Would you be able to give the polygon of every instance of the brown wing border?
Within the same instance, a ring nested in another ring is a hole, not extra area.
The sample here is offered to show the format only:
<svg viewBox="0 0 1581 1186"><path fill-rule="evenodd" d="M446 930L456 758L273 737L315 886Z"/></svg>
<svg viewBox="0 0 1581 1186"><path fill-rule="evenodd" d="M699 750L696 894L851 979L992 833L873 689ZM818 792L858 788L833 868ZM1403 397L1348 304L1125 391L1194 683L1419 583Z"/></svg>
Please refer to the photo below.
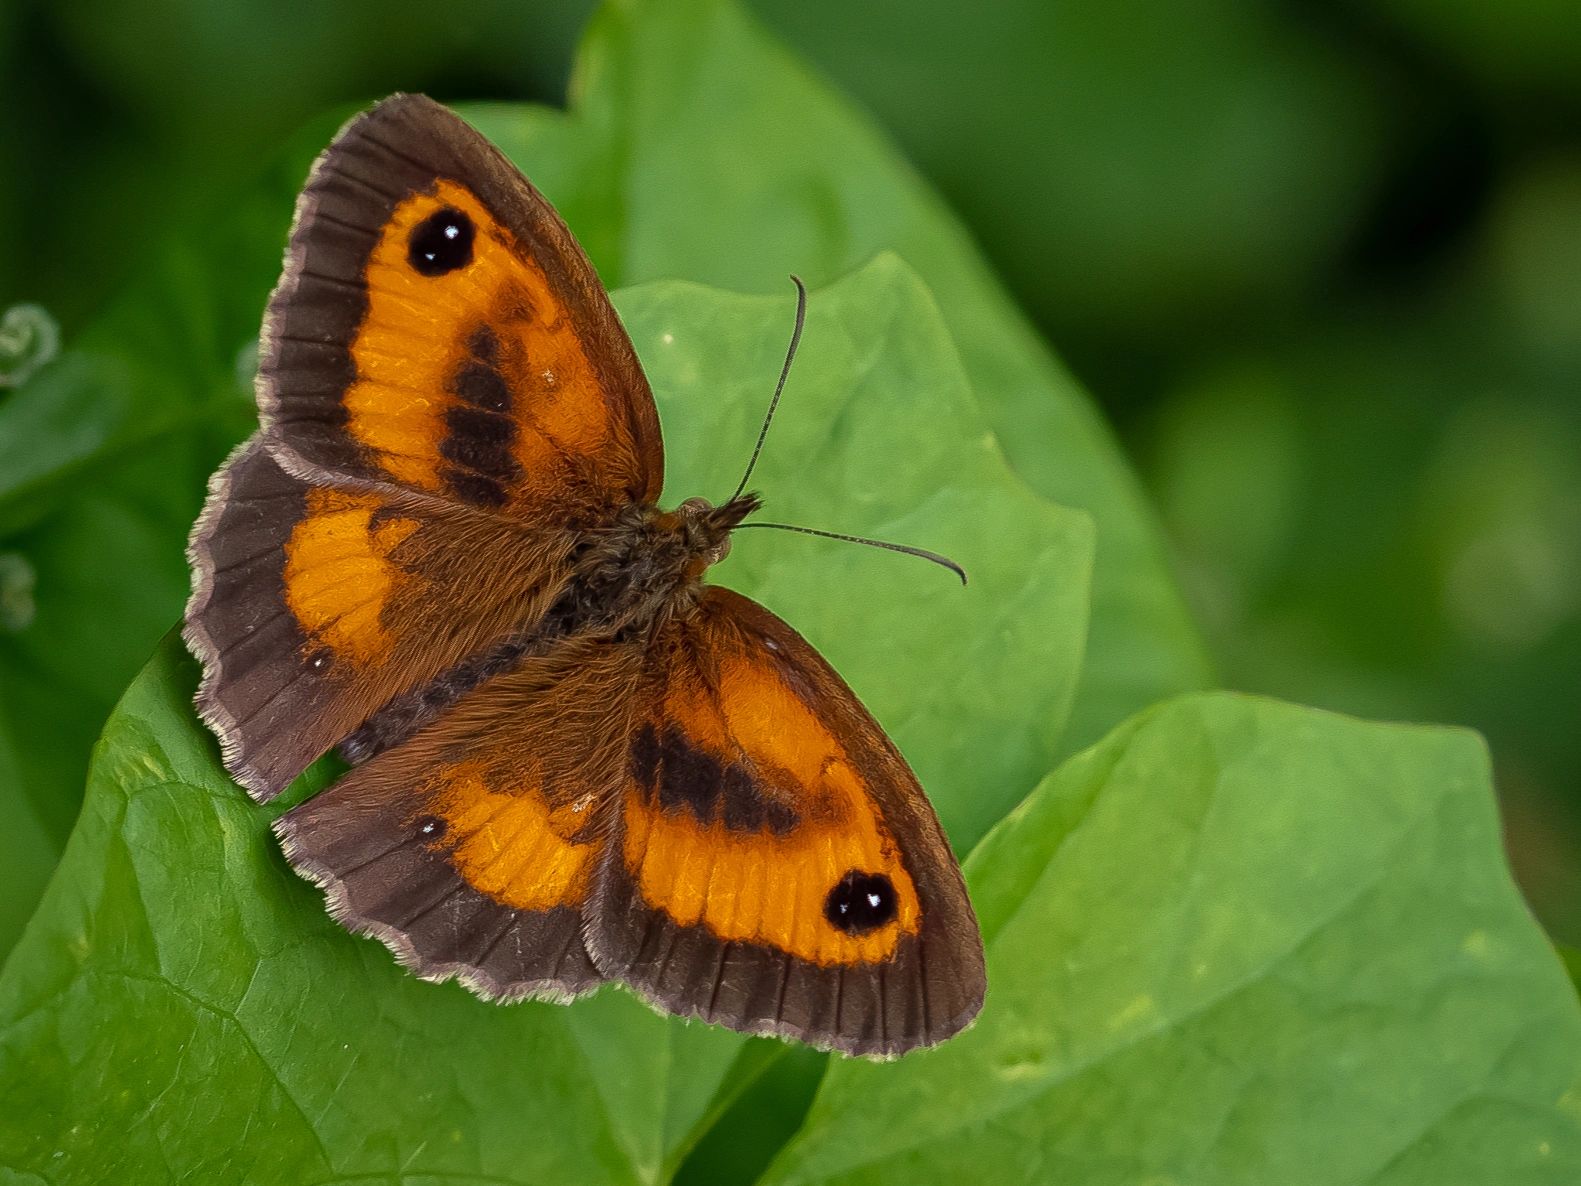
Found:
<svg viewBox="0 0 1581 1186"><path fill-rule="evenodd" d="M258 802L267 802L283 789L286 783L245 759L240 724L222 702L220 689L225 677L222 649L204 624L204 615L216 591L216 564L212 549L214 539L232 503L235 474L263 447L262 434L257 432L236 446L208 480L206 500L187 541L186 556L193 575L192 589L184 609L181 633L190 653L198 660L201 675L194 703L201 720L216 736L225 768ZM298 649L302 638L297 631ZM293 627L294 619L285 619Z"/></svg>

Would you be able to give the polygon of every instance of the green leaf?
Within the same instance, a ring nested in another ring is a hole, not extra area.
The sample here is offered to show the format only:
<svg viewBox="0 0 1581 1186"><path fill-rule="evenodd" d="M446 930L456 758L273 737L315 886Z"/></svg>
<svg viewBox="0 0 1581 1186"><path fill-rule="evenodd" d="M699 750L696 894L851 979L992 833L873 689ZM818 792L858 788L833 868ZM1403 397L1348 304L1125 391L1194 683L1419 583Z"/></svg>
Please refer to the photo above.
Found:
<svg viewBox="0 0 1581 1186"><path fill-rule="evenodd" d="M515 105L473 108L471 113L555 200L611 285L673 277L788 296L784 273L796 269L817 285L839 278L888 248L900 251L938 295L970 382L1018 471L1044 496L1091 512L1102 530L1086 669L1061 747L1067 753L1157 698L1207 681L1204 658L1167 574L1151 518L1097 414L988 272L963 229L871 124L728 4L711 0L616 5L595 22L582 57L574 115ZM236 376L277 264L291 196L335 122L325 118L306 131L257 191L147 266L114 311L29 384L0 402L0 550L21 552L38 574L36 621L22 634L0 633L0 745L14 753L13 773L0 768L0 821L31 814L61 844L79 800L89 739L182 603L186 576L181 546L202 494L202 478L247 430L250 413ZM958 822L957 842L967 846L1032 785L993 785ZM1019 752L1049 723L1005 713ZM793 483L779 482L764 491L788 512ZM844 508L830 508L822 526L852 525ZM773 365L734 378L770 385ZM20 886L16 914L39 891ZM0 918L0 953L11 938Z"/></svg>
<svg viewBox="0 0 1581 1186"><path fill-rule="evenodd" d="M1527 912L1503 862L1486 755L1478 738L1459 730L1376 725L1244 696L1214 694L1177 699L1140 716L1062 767L974 851L967 870L988 943L990 995L978 1025L959 1039L890 1067L833 1062L801 1133L776 1162L769 1182L1019 1182L1312 1184L1575 1183L1581 1170L1581 1008L1553 952Z"/></svg>
<svg viewBox="0 0 1581 1186"><path fill-rule="evenodd" d="M1375 10L1391 36L1416 53L1431 54L1479 84L1479 89L1495 91L1497 98L1487 101L1490 107L1512 95L1542 93L1552 96L1552 103L1574 102L1578 88L1578 66L1581 62L1581 11L1561 0L1518 0L1494 12L1472 0L1387 0Z"/></svg>
<svg viewBox="0 0 1581 1186"><path fill-rule="evenodd" d="M255 269L252 286L193 274L190 252L174 252L150 272L143 287L65 354L0 404L0 550L31 584L26 611L0 620L0 829L8 852L25 830L29 849L7 860L7 906L0 914L0 955L9 950L70 830L81 796L89 750L113 704L179 611L189 585L183 542L201 503L205 479L252 420L252 405L235 365L239 349L256 333L257 312L268 282L268 270ZM253 234L228 252L242 276Z"/></svg>
<svg viewBox="0 0 1581 1186"><path fill-rule="evenodd" d="M1556 943L1555 948L1566 970L1577 990L1581 992L1581 950L1567 944Z"/></svg>
<svg viewBox="0 0 1581 1186"><path fill-rule="evenodd" d="M1155 524L1105 424L986 267L966 231L877 129L734 6L719 0L620 0L601 9L582 48L569 117L536 109L481 107L466 112L561 208L611 285L679 277L740 291L785 292L787 272L824 284L890 249L916 268L938 299L971 384L1015 467L1040 494L1091 513L1099 529L1091 639L1065 752L1083 746L1157 698L1211 682L1204 655L1168 572Z"/></svg>
<svg viewBox="0 0 1581 1186"><path fill-rule="evenodd" d="M39 914L0 983L0 1094L13 1102L0 1137L0 1163L65 1182L192 1180L305 1182L358 1173L426 1173L511 1181L642 1182L661 1178L664 1158L706 1107L743 1043L728 1032L667 1022L623 994L594 999L573 1011L546 1004L496 1008L452 985L428 986L401 972L381 946L348 936L325 916L320 895L286 868L266 825L270 813L252 804L219 769L212 743L192 716L195 667L172 636L113 716L98 751L81 821Z"/></svg>
<svg viewBox="0 0 1581 1186"><path fill-rule="evenodd" d="M7 904L0 912L0 956L9 951L71 829L82 795L90 748L115 702L180 612L190 584L183 544L203 499L206 477L257 421L251 393L260 311L279 270L279 251L293 198L311 158L337 124L328 118L306 132L252 191L231 204L225 215L149 252L135 282L90 329L69 340L62 356L0 402L0 553L18 558L32 578L32 613L0 629L0 858L7 866Z"/></svg>
<svg viewBox="0 0 1581 1186"><path fill-rule="evenodd" d="M1126 354L1177 350L1195 358L1234 335L1255 336L1259 316L1282 309L1346 248L1404 114L1388 102L1387 71L1367 68L1339 38L1316 37L1295 11L1253 0L999 0L962 21L957 0L910 0L900 21L890 5L821 0L751 0L751 7L883 123L962 215L1026 308L1067 349L1087 348L1083 360L1123 385Z"/></svg>
<svg viewBox="0 0 1581 1186"><path fill-rule="evenodd" d="M30 802L19 794L9 794L0 799L0 952L6 952L21 933L58 858L62 844ZM0 732L0 787L20 787L22 780L18 770L18 756L9 739Z"/></svg>
<svg viewBox="0 0 1581 1186"><path fill-rule="evenodd" d="M770 498L767 519L922 545L949 554L970 573L965 590L947 570L889 552L771 531L743 532L714 578L759 597L819 647L880 719L911 761L956 843L979 835L1049 769L1058 748L1081 664L1092 556L1092 528L1087 516L1039 500L1010 470L971 393L933 297L904 262L886 254L844 281L812 294L801 349L751 484ZM731 296L672 281L631 290L618 303L661 401L667 452L667 504L695 495L723 500L738 483L781 363L794 305L792 292L774 297Z"/></svg>
<svg viewBox="0 0 1581 1186"><path fill-rule="evenodd" d="M122 701L98 749L82 818L44 902L0 979L0 1097L13 1102L0 1134L0 1165L66 1182L193 1180L315 1181L361 1174L504 1182L663 1182L699 1134L781 1047L658 1016L617 990L568 1007L536 1003L502 1008L404 974L379 944L347 935L325 915L320 893L290 873L266 826L273 810L254 806L219 769L214 742L191 712L195 667L172 638ZM764 485L786 490L786 507L856 530L906 534L957 552L975 579L964 591L949 573L883 552L764 531L740 538L721 579L769 602L826 649L935 784L942 812L969 827L977 798L1030 784L1054 747L1079 669L1092 541L1090 521L1032 496L1004 462L974 403L938 313L916 276L895 258L884 258L812 299L794 405L775 426L759 472ZM618 304L662 396L673 490L728 494L755 432L765 391L749 377L776 373L790 302L663 283L620 295Z"/></svg>

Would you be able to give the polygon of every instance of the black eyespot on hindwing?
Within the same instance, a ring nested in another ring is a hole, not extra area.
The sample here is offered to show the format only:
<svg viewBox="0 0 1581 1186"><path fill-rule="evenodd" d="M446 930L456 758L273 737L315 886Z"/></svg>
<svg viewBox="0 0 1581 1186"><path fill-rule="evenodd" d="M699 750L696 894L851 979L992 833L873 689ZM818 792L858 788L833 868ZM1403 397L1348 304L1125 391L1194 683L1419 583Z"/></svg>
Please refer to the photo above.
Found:
<svg viewBox="0 0 1581 1186"><path fill-rule="evenodd" d="M448 829L448 825L445 820L436 816L429 815L420 817L413 822L419 835L429 842L437 842L443 839Z"/></svg>

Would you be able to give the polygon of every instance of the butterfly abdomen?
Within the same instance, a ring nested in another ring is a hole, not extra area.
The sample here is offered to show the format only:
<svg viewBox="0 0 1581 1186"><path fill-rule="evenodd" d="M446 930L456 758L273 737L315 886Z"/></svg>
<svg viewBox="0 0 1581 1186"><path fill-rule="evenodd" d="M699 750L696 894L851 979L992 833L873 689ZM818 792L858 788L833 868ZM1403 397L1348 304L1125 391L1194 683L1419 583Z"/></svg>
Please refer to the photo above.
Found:
<svg viewBox="0 0 1581 1186"><path fill-rule="evenodd" d="M340 752L348 762L360 763L402 742L474 689L574 636L617 641L646 635L695 607L702 589L702 573L728 551L729 531L758 505L754 495L715 508L701 499L690 500L672 513L637 504L627 508L608 526L588 531L570 557L571 577L541 619L473 654L424 685L398 697L379 710L341 744Z"/></svg>
<svg viewBox="0 0 1581 1186"><path fill-rule="evenodd" d="M572 559L574 578L546 617L546 623L558 627L561 636L589 634L623 638L646 633L694 607L701 593L703 572L728 554L730 531L760 504L755 494L715 507L701 499L690 499L671 513L648 506L631 506L608 528L589 532Z"/></svg>

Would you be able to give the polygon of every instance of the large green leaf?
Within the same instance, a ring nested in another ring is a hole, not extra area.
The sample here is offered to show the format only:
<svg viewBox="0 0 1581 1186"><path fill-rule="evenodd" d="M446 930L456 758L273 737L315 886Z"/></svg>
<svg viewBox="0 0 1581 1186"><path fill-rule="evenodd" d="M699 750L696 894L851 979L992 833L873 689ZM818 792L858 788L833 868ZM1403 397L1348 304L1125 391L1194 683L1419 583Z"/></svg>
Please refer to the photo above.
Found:
<svg viewBox="0 0 1581 1186"><path fill-rule="evenodd" d="M1204 683L1206 667L1166 572L1149 515L1098 417L988 272L962 228L870 124L723 0L689 0L679 4L618 4L595 23L583 54L574 114L517 106L468 109L558 203L610 284L678 277L746 291L785 292L789 270L825 284L893 248L914 264L937 295L972 385L1017 469L1043 494L1089 511L1100 524L1093 633L1063 749L1073 749L1160 696ZM78 804L88 745L118 693L180 609L186 573L181 548L208 470L246 430L248 411L235 375L276 267L292 193L335 123L325 118L309 129L255 193L144 271L113 312L0 409L0 550L19 550L38 572L38 619L22 633L0 636L0 743L15 759L0 769L0 820L35 816L59 845ZM1030 786L1002 783L955 820L968 844ZM1020 752L1045 725L1002 704ZM902 463L920 426L909 407L894 413ZM807 503L830 526L854 523L844 508ZM40 884L22 877L13 914L23 915ZM789 513L793 483L768 490ZM896 579L884 596L913 581L929 584L920 573ZM768 384L772 365L738 378ZM11 941L0 915L0 953Z"/></svg>
<svg viewBox="0 0 1581 1186"><path fill-rule="evenodd" d="M1041 493L1090 513L1099 527L1091 623L1083 677L1063 744L1066 753L1095 739L1123 718L1163 696L1211 682L1203 652L1174 588L1150 514L1096 411L986 267L966 231L878 129L732 5L722 0L615 0L594 18L573 79L571 112L473 107L466 113L551 196L579 232L607 283L680 276L745 291L782 291L786 271L818 281L837 276L884 250L896 251L917 268L937 297L971 383L1017 470ZM955 840L968 845L1023 788L1004 787Z"/></svg>
<svg viewBox="0 0 1581 1186"><path fill-rule="evenodd" d="M1555 948L1574 985L1581 991L1581 951L1567 944L1561 943L1556 943Z"/></svg>
<svg viewBox="0 0 1581 1186"><path fill-rule="evenodd" d="M582 236L607 283L626 284L676 276L741 291L780 291L787 271L826 283L886 249L902 254L935 292L972 384L1015 467L1036 489L1059 502L1090 511L1099 529L1091 639L1066 748L1088 744L1129 714L1166 695L1210 682L1203 652L1178 598L1153 521L1107 429L1082 391L1052 356L984 264L965 230L877 129L734 6L721 0L617 0L600 11L582 48L569 117L539 109L468 108L467 114L543 187Z"/></svg>
<svg viewBox="0 0 1581 1186"><path fill-rule="evenodd" d="M1112 398L1149 382L1124 368L1125 353L1181 348L1195 355L1267 331L1263 317L1278 316L1353 239L1379 165L1408 115L1390 102L1387 67L1365 68L1341 38L1315 37L1299 13L1263 0L1000 0L961 20L958 0L910 0L900 21L890 5L821 0L749 0L750 7L880 119L965 219L1025 308L1083 363L1106 371Z"/></svg>
<svg viewBox="0 0 1581 1186"><path fill-rule="evenodd" d="M307 1183L349 1174L425 1173L457 1180L651 1182L706 1108L743 1043L729 1033L665 1021L627 996L608 996L570 1010L543 1004L496 1009L454 985L428 986L402 973L381 947L342 933L325 915L319 895L283 866L266 818L219 769L212 744L192 715L195 668L173 636L124 699L99 746L82 817L57 876L0 983L0 1092L9 1103L0 1132L0 1164L62 1182L254 1181Z"/></svg>
<svg viewBox="0 0 1581 1186"><path fill-rule="evenodd" d="M378 944L347 935L326 917L319 892L289 873L268 832L269 810L252 805L219 769L214 743L189 708L196 672L172 639L127 695L98 748L83 814L56 878L0 981L0 1165L66 1182L193 1180L311 1181L357 1174L516 1182L663 1181L704 1124L779 1046L659 1017L617 991L568 1007L538 1004L501 1008L403 974ZM947 819L964 828L980 823L978 802L1033 783L1055 747L1080 664L1091 558L1091 522L1032 496L1004 462L973 401L931 296L898 259L886 258L812 297L803 353L754 483L783 496L784 509L857 531L907 535L954 552L974 577L966 590L947 572L877 551L765 532L742 536L721 577L785 613L835 660L915 759ZM736 480L778 363L792 302L662 283L620 295L618 304L662 396L672 490L721 496Z"/></svg>
<svg viewBox="0 0 1581 1186"><path fill-rule="evenodd" d="M252 222L259 207L283 209L289 191L281 189L272 203L261 195L206 240L206 250L170 249L148 268L143 284L61 357L0 403L0 548L32 583L28 612L0 625L0 855L10 892L0 914L0 955L9 950L71 828L80 800L90 747L111 707L179 612L188 584L183 541L201 502L205 479L253 419L248 376L238 374L237 356L256 333L258 310L278 260L270 241L279 234L278 220ZM223 275L206 260L229 260ZM12 855L25 833L30 849Z"/></svg>
<svg viewBox="0 0 1581 1186"><path fill-rule="evenodd" d="M751 484L768 499L766 518L923 545L949 554L970 573L965 590L946 570L884 551L778 533L739 534L718 579L761 597L824 652L865 700L911 760L957 844L979 835L1025 794L1052 764L1066 722L1084 645L1092 551L1091 520L1038 499L1010 470L969 389L937 307L914 273L895 256L880 256L859 273L811 297L802 347ZM697 494L719 500L734 489L749 454L783 353L795 302L790 288L780 297L725 297L690 284L671 282L634 289L619 302L665 412L669 503Z"/></svg>
<svg viewBox="0 0 1581 1186"><path fill-rule="evenodd" d="M891 1067L833 1063L803 1129L769 1174L770 1182L1210 1183L1283 1186L1574 1183L1581 1175L1581 1012L1557 958L1526 911L1503 863L1485 753L1475 736L1457 730L1375 725L1259 699L1213 693L1176 700L1144 714L1062 767L974 851L967 871L988 942L990 995L978 1025L960 1039Z"/></svg>

